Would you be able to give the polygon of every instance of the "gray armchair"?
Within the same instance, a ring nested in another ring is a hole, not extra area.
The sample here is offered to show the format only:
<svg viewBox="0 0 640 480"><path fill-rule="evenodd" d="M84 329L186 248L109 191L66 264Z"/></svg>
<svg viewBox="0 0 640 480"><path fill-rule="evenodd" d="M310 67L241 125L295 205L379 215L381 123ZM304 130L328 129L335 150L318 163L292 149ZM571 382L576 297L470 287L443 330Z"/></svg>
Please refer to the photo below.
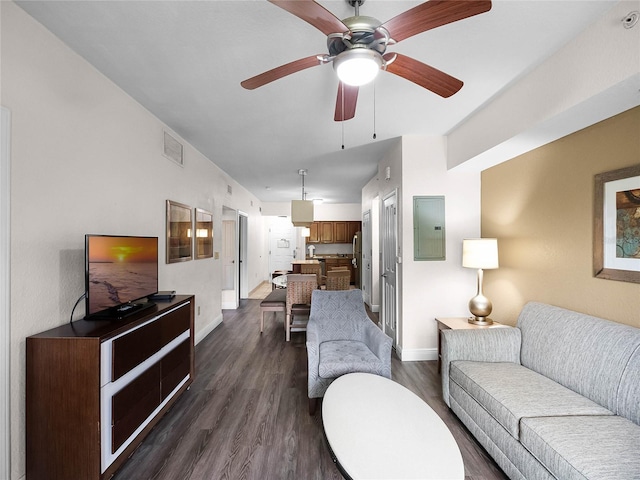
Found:
<svg viewBox="0 0 640 480"><path fill-rule="evenodd" d="M340 376L348 373L359 372L376 374L391 379L391 359L392 339L383 333L368 317L365 309L361 289L341 291L315 290L312 295L310 316L307 326L308 383L309 411L310 415L315 414L317 399L323 396L331 382Z"/></svg>

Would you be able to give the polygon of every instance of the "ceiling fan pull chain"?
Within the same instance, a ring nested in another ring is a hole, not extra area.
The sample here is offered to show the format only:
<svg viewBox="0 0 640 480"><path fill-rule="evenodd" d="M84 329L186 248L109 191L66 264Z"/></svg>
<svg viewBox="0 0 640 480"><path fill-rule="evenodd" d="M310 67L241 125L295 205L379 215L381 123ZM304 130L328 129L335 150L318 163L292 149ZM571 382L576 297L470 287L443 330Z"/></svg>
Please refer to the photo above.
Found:
<svg viewBox="0 0 640 480"><path fill-rule="evenodd" d="M373 86L373 139L375 140L377 136L376 133L376 82L374 79Z"/></svg>
<svg viewBox="0 0 640 480"><path fill-rule="evenodd" d="M342 115L341 126L342 134L342 150L344 150L344 113L345 115L344 106L344 83L340 81L341 92L342 90L341 99L342 107L341 105Z"/></svg>

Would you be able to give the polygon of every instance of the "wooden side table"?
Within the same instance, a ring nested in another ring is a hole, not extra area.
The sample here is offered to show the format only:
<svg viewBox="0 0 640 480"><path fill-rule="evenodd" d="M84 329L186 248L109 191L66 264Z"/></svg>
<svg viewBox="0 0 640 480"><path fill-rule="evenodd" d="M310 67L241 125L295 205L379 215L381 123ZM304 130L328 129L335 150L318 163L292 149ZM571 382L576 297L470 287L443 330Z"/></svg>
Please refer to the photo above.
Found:
<svg viewBox="0 0 640 480"><path fill-rule="evenodd" d="M491 325L479 325L468 323L468 317L450 317L448 318L435 318L438 328L438 372L441 372L441 331L448 329L476 329L499 328L506 328L510 326L504 325L494 321Z"/></svg>

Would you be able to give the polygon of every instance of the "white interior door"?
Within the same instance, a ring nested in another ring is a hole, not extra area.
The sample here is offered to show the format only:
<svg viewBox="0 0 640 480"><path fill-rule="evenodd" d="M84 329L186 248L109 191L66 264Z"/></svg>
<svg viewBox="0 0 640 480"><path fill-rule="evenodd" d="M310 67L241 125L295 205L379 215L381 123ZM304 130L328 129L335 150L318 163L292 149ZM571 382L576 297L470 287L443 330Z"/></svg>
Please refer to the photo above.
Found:
<svg viewBox="0 0 640 480"><path fill-rule="evenodd" d="M288 218L277 217L271 225L269 229L269 265L270 273L276 270L290 270L292 266L292 262L295 257L296 241L294 237L295 233L295 229Z"/></svg>
<svg viewBox="0 0 640 480"><path fill-rule="evenodd" d="M222 243L222 257L223 265L222 272L223 276L222 281L222 291L235 291L235 273L236 243L236 232L235 221L231 220L223 220L222 225L222 232L223 236Z"/></svg>
<svg viewBox="0 0 640 480"><path fill-rule="evenodd" d="M247 262L248 252L248 215L243 212L238 212L239 240L239 269L238 267L239 275L239 298L243 299L248 298L249 294L248 290L248 266Z"/></svg>
<svg viewBox="0 0 640 480"><path fill-rule="evenodd" d="M397 336L398 330L397 326L398 308L397 273L397 241L398 233L397 210L397 194L394 192L383 199L382 222L382 272L381 276L382 294L382 321L384 328L384 332L392 338L394 347L397 347Z"/></svg>

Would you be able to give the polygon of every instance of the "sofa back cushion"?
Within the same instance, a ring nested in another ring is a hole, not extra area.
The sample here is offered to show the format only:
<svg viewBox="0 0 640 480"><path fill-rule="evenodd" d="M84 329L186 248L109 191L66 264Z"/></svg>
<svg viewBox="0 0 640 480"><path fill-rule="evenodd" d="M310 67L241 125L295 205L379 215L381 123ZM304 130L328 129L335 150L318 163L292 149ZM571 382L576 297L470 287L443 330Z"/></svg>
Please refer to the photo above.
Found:
<svg viewBox="0 0 640 480"><path fill-rule="evenodd" d="M632 360L633 356L640 354L640 329L553 306L530 301L523 309L518 319L518 326L522 335L521 361L523 365L587 397L612 411L638 423L639 419L637 396L640 388L637 384L640 360L636 359L634 368Z"/></svg>

